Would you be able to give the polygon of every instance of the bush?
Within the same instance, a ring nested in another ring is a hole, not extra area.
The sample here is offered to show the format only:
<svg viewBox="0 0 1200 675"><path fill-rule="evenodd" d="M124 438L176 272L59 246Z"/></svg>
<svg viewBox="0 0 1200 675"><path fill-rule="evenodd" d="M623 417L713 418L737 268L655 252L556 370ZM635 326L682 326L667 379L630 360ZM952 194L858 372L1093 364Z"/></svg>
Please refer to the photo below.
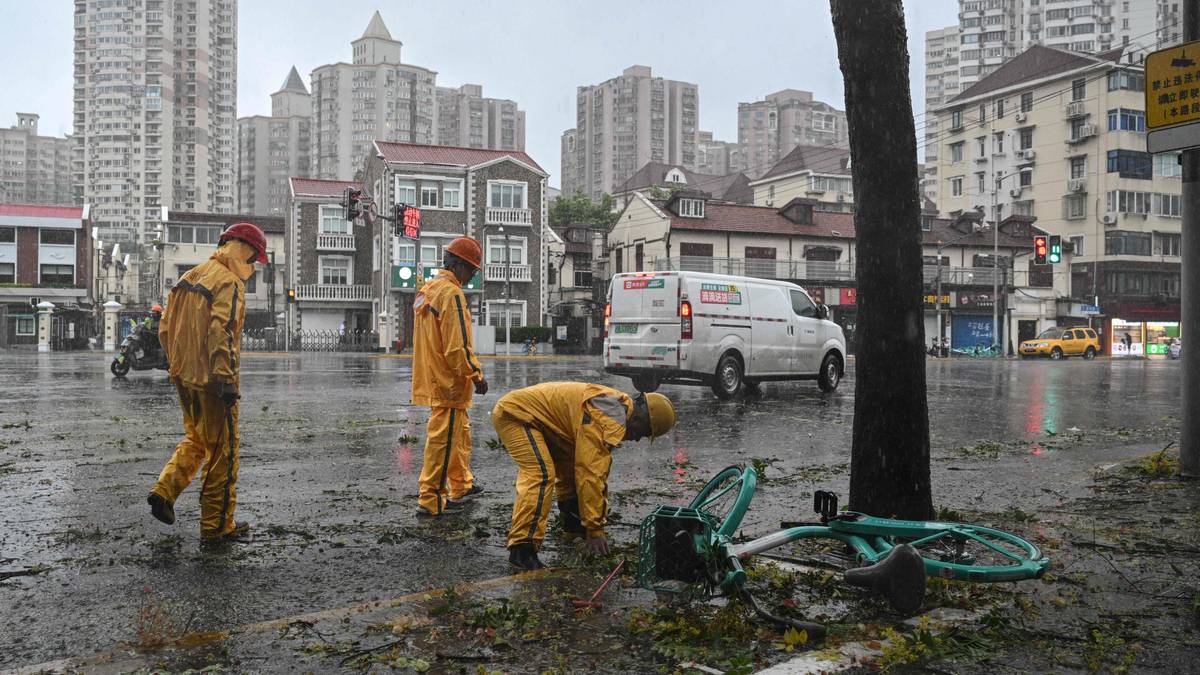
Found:
<svg viewBox="0 0 1200 675"><path fill-rule="evenodd" d="M542 326L515 326L510 329L512 344L521 344L527 340L536 338L538 342L543 343L549 342L553 334L553 328ZM505 333L503 326L496 328L496 343L504 343Z"/></svg>

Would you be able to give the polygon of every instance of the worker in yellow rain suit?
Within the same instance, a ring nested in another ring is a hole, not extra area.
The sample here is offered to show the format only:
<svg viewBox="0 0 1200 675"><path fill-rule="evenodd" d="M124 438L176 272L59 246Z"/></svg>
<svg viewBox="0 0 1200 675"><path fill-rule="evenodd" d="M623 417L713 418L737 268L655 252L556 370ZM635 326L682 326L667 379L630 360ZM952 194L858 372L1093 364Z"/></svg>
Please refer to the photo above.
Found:
<svg viewBox="0 0 1200 675"><path fill-rule="evenodd" d="M419 481L419 506L416 515L421 518L440 516L446 511L460 508L465 500L483 491L476 483L470 468L471 440L468 412L472 401L472 392L482 395L489 389L474 349L471 315L462 288L480 269L482 254L481 246L475 239L460 236L446 247L443 267L434 278L423 284L414 301L414 351L412 385L412 403L432 407L427 429L423 466Z"/></svg>
<svg viewBox="0 0 1200 675"><path fill-rule="evenodd" d="M507 542L512 566L529 571L544 566L536 556L545 533L550 507L549 487L553 481L564 530L569 537L584 539L585 548L592 553L608 553L608 542L604 530L607 514L607 486L612 450L623 441L662 436L675 425L675 409L667 397L653 392L633 398L619 391L596 384L572 382L548 382L510 392L499 400L492 412L492 422L504 446L518 466L515 503Z"/></svg>
<svg viewBox="0 0 1200 675"><path fill-rule="evenodd" d="M201 536L207 543L240 537L249 527L234 520L238 466L238 403L240 387L240 337L245 315L245 282L254 272L254 262L267 263L265 235L255 224L235 223L220 235L218 247L208 261L188 271L171 290L166 311L159 326L159 338L169 360L169 376L176 386L182 410L185 436L163 469L147 499L154 517L168 525L175 522L174 502L203 465L201 493Z"/></svg>

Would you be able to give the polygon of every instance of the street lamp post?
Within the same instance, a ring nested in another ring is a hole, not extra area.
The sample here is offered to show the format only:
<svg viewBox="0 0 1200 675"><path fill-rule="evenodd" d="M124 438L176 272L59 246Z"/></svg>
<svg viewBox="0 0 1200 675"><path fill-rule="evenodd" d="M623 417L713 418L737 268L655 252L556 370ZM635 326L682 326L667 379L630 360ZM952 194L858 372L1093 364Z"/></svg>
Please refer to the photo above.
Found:
<svg viewBox="0 0 1200 675"><path fill-rule="evenodd" d="M999 296L1000 287L999 280L999 242L1000 206L998 202L999 197L998 193L1004 180L1020 175L1022 171L1018 170L1003 174L995 175L992 193L993 236L993 292L992 296L993 312L993 340L995 345L1001 345L1000 333Z"/></svg>

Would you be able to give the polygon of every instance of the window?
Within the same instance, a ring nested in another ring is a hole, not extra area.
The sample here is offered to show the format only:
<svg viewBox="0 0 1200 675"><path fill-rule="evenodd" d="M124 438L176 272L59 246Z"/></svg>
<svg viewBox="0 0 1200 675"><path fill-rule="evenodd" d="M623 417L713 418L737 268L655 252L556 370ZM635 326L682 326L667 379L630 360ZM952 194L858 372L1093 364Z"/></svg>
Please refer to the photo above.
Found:
<svg viewBox="0 0 1200 675"><path fill-rule="evenodd" d="M591 260L583 258L576 258L574 261L574 287L579 288L591 288L593 284L593 280L591 266Z"/></svg>
<svg viewBox="0 0 1200 675"><path fill-rule="evenodd" d="M963 177L956 177L950 179L951 192L952 196L962 196L963 192Z"/></svg>
<svg viewBox="0 0 1200 675"><path fill-rule="evenodd" d="M982 195L986 193L986 174L983 172L975 173L977 181L977 194Z"/></svg>
<svg viewBox="0 0 1200 675"><path fill-rule="evenodd" d="M30 315L19 315L15 317L16 321L15 333L19 336L33 336L36 332L36 322L34 317Z"/></svg>
<svg viewBox="0 0 1200 675"><path fill-rule="evenodd" d="M704 218L704 201L697 199L680 199L678 205L678 214L683 217L700 218Z"/></svg>
<svg viewBox="0 0 1200 675"><path fill-rule="evenodd" d="M1079 219L1086 218L1087 212L1087 208L1086 195L1077 194L1064 197L1063 202L1063 217L1067 219Z"/></svg>
<svg viewBox="0 0 1200 675"><path fill-rule="evenodd" d="M1086 156L1080 157L1073 157L1069 159L1069 175L1070 179L1083 179L1086 175Z"/></svg>
<svg viewBox="0 0 1200 675"><path fill-rule="evenodd" d="M15 263L0 263L0 283L9 283L7 284L15 283Z"/></svg>
<svg viewBox="0 0 1200 675"><path fill-rule="evenodd" d="M1151 234L1147 233L1127 231L1114 231L1105 233L1105 255L1124 255L1147 256L1151 255Z"/></svg>
<svg viewBox="0 0 1200 675"><path fill-rule="evenodd" d="M420 251L422 267L428 264L440 264L441 260L438 256L438 246L435 244L422 244Z"/></svg>
<svg viewBox="0 0 1200 675"><path fill-rule="evenodd" d="M1107 80L1109 91L1122 90L1139 91L1144 91L1145 87L1145 78L1143 74L1139 73L1124 71L1113 71L1108 73Z"/></svg>
<svg viewBox="0 0 1200 675"><path fill-rule="evenodd" d="M462 183L458 182L448 182L442 184L442 208L447 209L457 209L462 207L461 203Z"/></svg>
<svg viewBox="0 0 1200 675"><path fill-rule="evenodd" d="M1072 101L1078 101L1083 100L1086 96L1086 92L1087 78L1081 78L1073 81L1072 84Z"/></svg>
<svg viewBox="0 0 1200 675"><path fill-rule="evenodd" d="M15 228L0 228L0 243L15 243Z"/></svg>
<svg viewBox="0 0 1200 675"><path fill-rule="evenodd" d="M1087 137L1085 134L1085 127L1089 126L1085 118L1077 118L1070 121L1070 138L1073 142Z"/></svg>
<svg viewBox="0 0 1200 675"><path fill-rule="evenodd" d="M245 282L245 292L247 295L256 294L258 273L256 270Z"/></svg>
<svg viewBox="0 0 1200 675"><path fill-rule="evenodd" d="M1004 140L1005 134L1001 132L994 134L994 152L997 154L1004 154Z"/></svg>
<svg viewBox="0 0 1200 675"><path fill-rule="evenodd" d="M413 205L417 204L417 194L415 181L409 180L396 180L396 189L395 204Z"/></svg>
<svg viewBox="0 0 1200 675"><path fill-rule="evenodd" d="M414 243L402 242L395 245L395 258L398 265L411 265L415 264L416 256L416 248Z"/></svg>
<svg viewBox="0 0 1200 675"><path fill-rule="evenodd" d="M771 111L768 115L768 129L777 129L777 112Z"/></svg>
<svg viewBox="0 0 1200 675"><path fill-rule="evenodd" d="M490 183L489 200L488 206L492 208L509 208L520 209L525 208L525 185L510 183Z"/></svg>
<svg viewBox="0 0 1200 675"><path fill-rule="evenodd" d="M950 155L952 163L959 163L963 161L963 152L964 142L959 142L950 144Z"/></svg>
<svg viewBox="0 0 1200 675"><path fill-rule="evenodd" d="M1033 108L1033 92L1026 92L1021 94L1020 105L1020 111L1026 113L1031 112Z"/></svg>
<svg viewBox="0 0 1200 675"><path fill-rule="evenodd" d="M352 277L352 265L351 258L340 256L321 256L319 260L319 276L322 284L329 285L350 285Z"/></svg>
<svg viewBox="0 0 1200 675"><path fill-rule="evenodd" d="M74 277L74 265L40 265L40 283L45 284L73 284L75 280Z"/></svg>
<svg viewBox="0 0 1200 675"><path fill-rule="evenodd" d="M350 232L350 224L345 217L345 212L342 207L334 205L321 205L319 208L320 217L319 232L326 234L345 234Z"/></svg>
<svg viewBox="0 0 1200 675"><path fill-rule="evenodd" d="M1167 217L1181 217L1180 202L1180 195L1155 193L1153 197L1152 211L1155 215Z"/></svg>
<svg viewBox="0 0 1200 675"><path fill-rule="evenodd" d="M421 207L430 207L434 208L438 207L438 189L437 185L422 185L421 190Z"/></svg>
<svg viewBox="0 0 1200 675"><path fill-rule="evenodd" d="M961 129L963 125L962 109L951 111L951 118L950 129Z"/></svg>
<svg viewBox="0 0 1200 675"><path fill-rule="evenodd" d="M1170 152L1154 155L1154 165L1153 172L1155 176L1164 177L1181 177L1180 153Z"/></svg>
<svg viewBox="0 0 1200 675"><path fill-rule="evenodd" d="M1028 270L1029 286L1035 288L1049 288L1053 286L1053 269L1049 264L1038 265L1031 259L1028 264Z"/></svg>
<svg viewBox="0 0 1200 675"><path fill-rule="evenodd" d="M1152 162L1151 157L1148 153L1129 150L1110 150L1107 154L1107 173L1119 172L1120 177L1138 179L1152 179Z"/></svg>
<svg viewBox="0 0 1200 675"><path fill-rule="evenodd" d="M986 157L987 151L987 136L981 136L976 139L977 143L977 157L981 158Z"/></svg>
<svg viewBox="0 0 1200 675"><path fill-rule="evenodd" d="M1114 131L1119 130L1124 131L1145 132L1145 115L1144 111L1120 108L1108 110L1108 131Z"/></svg>
<svg viewBox="0 0 1200 675"><path fill-rule="evenodd" d="M1026 200L1014 201L1012 205L1014 215L1034 216L1034 200Z"/></svg>
<svg viewBox="0 0 1200 675"><path fill-rule="evenodd" d="M1024 150L1033 149L1033 128L1023 128L1018 131L1018 149Z"/></svg>
<svg viewBox="0 0 1200 675"><path fill-rule="evenodd" d="M75 233L73 230L51 229L40 229L40 243L43 245L56 245L73 246L75 243Z"/></svg>
<svg viewBox="0 0 1200 675"><path fill-rule="evenodd" d="M1068 250L1073 256L1079 256L1084 254L1084 235L1070 235L1068 238L1070 248Z"/></svg>
<svg viewBox="0 0 1200 675"><path fill-rule="evenodd" d="M986 104L981 104L978 109L978 123L982 124L986 123L987 119L987 108Z"/></svg>
<svg viewBox="0 0 1200 675"><path fill-rule="evenodd" d="M790 290L793 311L797 316L811 318L817 318L817 310L814 304L806 294L800 291Z"/></svg>
<svg viewBox="0 0 1200 675"><path fill-rule="evenodd" d="M1151 213L1151 193L1135 191L1117 190L1119 191L1109 191L1106 195L1106 207L1108 211L1125 213L1146 214Z"/></svg>
<svg viewBox="0 0 1200 675"><path fill-rule="evenodd" d="M1032 169L1027 169L1020 171L1018 179L1020 187L1032 187Z"/></svg>
<svg viewBox="0 0 1200 675"><path fill-rule="evenodd" d="M524 326L526 306L525 301L512 301L507 303L503 300L488 300L487 305L487 325L504 328L507 315L510 327ZM500 333L496 337L500 339Z"/></svg>
<svg viewBox="0 0 1200 675"><path fill-rule="evenodd" d="M487 240L488 247L486 263L503 265L509 263L513 265L525 265L526 238L509 237L508 242L509 251L507 260L505 254L505 237L489 236Z"/></svg>
<svg viewBox="0 0 1200 675"><path fill-rule="evenodd" d="M1179 256L1181 248L1181 235L1176 233L1156 233L1158 240L1158 254L1166 256Z"/></svg>
<svg viewBox="0 0 1200 675"><path fill-rule="evenodd" d="M1000 119L1005 116L1005 99L999 99L995 101L995 118Z"/></svg>

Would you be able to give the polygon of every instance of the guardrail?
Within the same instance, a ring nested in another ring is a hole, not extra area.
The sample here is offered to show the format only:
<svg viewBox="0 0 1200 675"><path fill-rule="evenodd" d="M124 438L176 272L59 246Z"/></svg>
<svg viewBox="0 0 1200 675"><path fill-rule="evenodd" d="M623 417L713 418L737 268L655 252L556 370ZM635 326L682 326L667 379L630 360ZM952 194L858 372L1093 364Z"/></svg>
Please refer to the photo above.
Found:
<svg viewBox="0 0 1200 675"><path fill-rule="evenodd" d="M379 347L379 334L372 331L311 330L294 332L289 336L285 336L284 332L275 328L264 328L243 330L241 344L242 351L254 352L277 351L332 352L373 352Z"/></svg>

